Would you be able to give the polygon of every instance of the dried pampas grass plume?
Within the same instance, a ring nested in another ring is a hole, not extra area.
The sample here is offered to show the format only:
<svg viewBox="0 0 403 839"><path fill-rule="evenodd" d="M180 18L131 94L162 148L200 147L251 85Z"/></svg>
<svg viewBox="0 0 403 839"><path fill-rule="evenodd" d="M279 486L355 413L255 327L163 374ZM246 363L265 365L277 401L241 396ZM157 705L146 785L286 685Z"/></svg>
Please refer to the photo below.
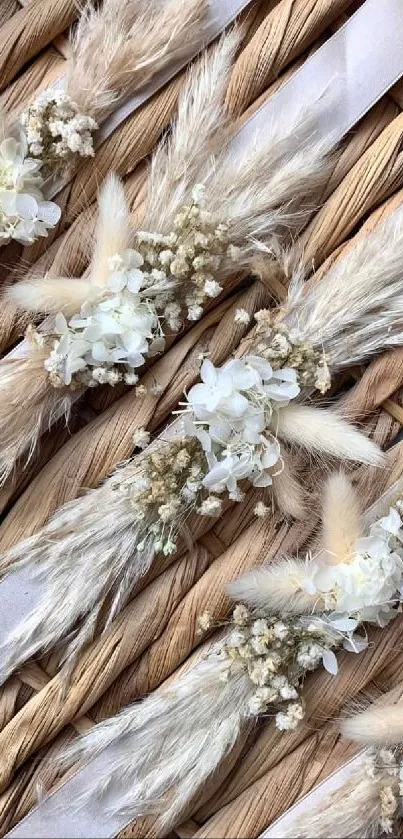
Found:
<svg viewBox="0 0 403 839"><path fill-rule="evenodd" d="M158 816L157 829L164 832L180 822L197 793L233 748L245 723L245 710L252 692L251 684L243 670L234 666L229 683L225 679L225 666L220 662L207 660L192 667L175 681L111 719L97 725L67 749L64 756L65 762L75 764L79 760L85 761L112 742L124 748L115 748L116 756L101 775L94 776L93 783L78 806L85 805L86 795L93 796L101 787L108 800L108 809L115 814L122 814L130 821L139 816L153 814ZM113 776L113 794L109 799L110 780Z"/></svg>
<svg viewBox="0 0 403 839"><path fill-rule="evenodd" d="M146 2L142 0L106 0L98 6L90 0L85 7L75 31L72 41L72 54L67 73L66 89L69 96L79 107L81 113L90 115L97 120L102 120L125 99L144 86L167 65L190 56L202 45L208 0L167 0L163 3L153 0Z"/></svg>
<svg viewBox="0 0 403 839"><path fill-rule="evenodd" d="M380 795L383 779L369 777L365 763L360 763L348 779L332 793L326 791L326 781L323 790L323 797L319 805L310 808L309 806L300 811L297 804L295 812L295 819L290 819L282 826L281 819L260 836L260 839L315 839L363 839L363 837L375 837L379 835L380 803Z"/></svg>
<svg viewBox="0 0 403 839"><path fill-rule="evenodd" d="M71 395L66 389L59 390L49 387L48 375L44 367L44 363L47 353L38 347L27 358L4 361L0 364L0 419L1 437L0 460L0 484L3 484L12 472L16 462L20 457L25 456L28 460L32 457L41 434L60 417L64 416L67 422L72 404Z"/></svg>
<svg viewBox="0 0 403 839"><path fill-rule="evenodd" d="M396 346L403 342L402 316L403 310L403 298L401 282L403 267L403 206L399 208L368 234L359 238L343 257L335 262L319 282L304 287L298 249L288 258L296 266L289 290L289 300L285 319L289 328L300 336L301 340L325 349L332 370L361 362L381 349Z"/></svg>

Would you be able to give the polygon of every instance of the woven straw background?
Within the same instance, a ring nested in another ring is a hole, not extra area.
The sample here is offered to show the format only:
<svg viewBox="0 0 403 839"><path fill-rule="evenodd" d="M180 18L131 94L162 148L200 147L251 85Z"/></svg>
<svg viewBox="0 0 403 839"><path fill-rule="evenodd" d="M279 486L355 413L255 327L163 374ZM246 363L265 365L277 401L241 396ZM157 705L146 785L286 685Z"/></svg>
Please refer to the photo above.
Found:
<svg viewBox="0 0 403 839"><path fill-rule="evenodd" d="M307 479L312 495L312 509L303 524L284 521L277 512L270 520L255 520L252 510L257 496L251 491L245 504L232 506L218 523L199 520L193 548L159 567L102 638L97 638L80 659L67 690L61 691L57 655L28 665L0 690L0 832L3 836L34 804L39 790L58 782L51 759L69 739L157 686L200 654L195 628L196 617L207 608L218 617L227 615L231 605L222 593L224 583L252 565L305 547L317 527L317 500L324 469L311 464ZM238 345L245 329L234 325L234 310L242 305L251 313L285 296L281 279L271 276L240 283L236 277L221 301L156 363L144 381L155 379L165 388L161 396L135 400L132 392L98 389L81 402L68 431L60 425L45 437L38 457L0 493L3 518L0 528L0 549L35 531L60 504L76 496L81 488L95 485L130 453L133 429L146 424L154 434L161 429L183 392L197 377L200 353L208 351L214 363L221 363ZM355 747L338 737L337 720L341 711L359 696L372 697L390 690L403 692L402 622L398 619L383 631L372 631L370 647L358 657L341 653L337 680L323 671L311 675L305 683L306 719L296 732L281 735L267 719L239 744L172 835L182 837L255 837L287 808L352 754ZM403 84L399 84L380 101L336 151L330 178L317 210L302 235L306 265L320 270L339 256L352 239L374 226L403 201ZM3 251L0 274L2 284L16 281L26 266L78 273L85 270L89 256L82 232L93 228L97 187L111 166L124 177L135 215L141 214L146 174L144 160L173 116L182 74L121 126L99 150L94 160L83 165L61 196L63 220L50 239L27 249L12 245ZM248 31L233 70L227 96L228 111L243 120L361 5L340 0L263 0L254 4L247 18ZM69 46L63 33L78 12L75 0L32 0L25 6L15 0L0 0L0 97L6 108L16 110L62 73ZM403 473L403 444L395 442L403 425L403 349L374 360L366 369L350 370L333 388L346 415L359 422L388 452L389 469L355 468L352 473L366 507ZM16 341L22 329L10 306L0 301L0 341L3 352ZM120 835L126 837L157 836L152 818L133 824Z"/></svg>

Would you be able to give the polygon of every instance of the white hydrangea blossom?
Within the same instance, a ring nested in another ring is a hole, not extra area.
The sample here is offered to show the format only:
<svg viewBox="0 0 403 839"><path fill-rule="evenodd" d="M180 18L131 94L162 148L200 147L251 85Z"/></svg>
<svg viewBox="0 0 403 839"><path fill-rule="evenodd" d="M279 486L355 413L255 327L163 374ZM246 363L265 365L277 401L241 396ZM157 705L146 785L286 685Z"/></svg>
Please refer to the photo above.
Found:
<svg viewBox="0 0 403 839"><path fill-rule="evenodd" d="M29 157L26 139L22 133L19 140L12 137L5 139L0 145L0 245L4 245L13 239L24 245L32 244L38 237L47 237L49 229L53 228L58 222L60 218L60 208L53 202L45 201L42 190L44 181L40 172L41 162Z"/></svg>
<svg viewBox="0 0 403 839"><path fill-rule="evenodd" d="M369 535L358 540L355 546L355 553L349 562L325 565L313 562L307 566L307 577L305 587L308 592L322 597L327 619L335 629L347 635L344 646L358 652L365 644L365 640L352 634L361 622L368 622L383 626L396 616L399 607L403 589L403 538L402 521L397 508L391 507L388 516L380 519L371 526Z"/></svg>
<svg viewBox="0 0 403 839"><path fill-rule="evenodd" d="M123 255L117 255L109 260L109 277L105 288L99 288L99 295L95 300L84 303L79 315L75 315L67 322L63 314L57 314L55 321L55 330L58 337L50 354L45 363L45 369L50 373L55 386L85 385L89 387L105 383L115 385L121 380L131 385L136 375L135 371L144 364L146 357L160 352L165 348L159 313L149 291L149 278L141 270L143 259L140 253L134 250L126 250Z"/></svg>
<svg viewBox="0 0 403 839"><path fill-rule="evenodd" d="M240 359L231 359L218 369L206 358L201 367L201 382L192 387L188 394L184 417L185 434L198 438L206 455L208 470L203 479L203 486L213 492L220 493L227 490L232 499L239 500L238 480L247 479L256 487L265 487L273 484L270 469L280 464L280 447L278 441L268 431L273 414L300 393L296 370L289 368L274 369L264 358L250 355Z"/></svg>

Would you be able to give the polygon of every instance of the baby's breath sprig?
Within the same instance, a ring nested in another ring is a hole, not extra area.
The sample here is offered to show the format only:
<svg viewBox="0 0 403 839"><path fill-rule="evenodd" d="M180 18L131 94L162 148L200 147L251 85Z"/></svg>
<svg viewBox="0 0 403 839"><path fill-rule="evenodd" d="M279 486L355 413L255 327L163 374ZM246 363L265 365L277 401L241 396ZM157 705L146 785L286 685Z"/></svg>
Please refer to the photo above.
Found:
<svg viewBox="0 0 403 839"><path fill-rule="evenodd" d="M193 189L191 203L182 205L173 222L174 229L167 235L143 231L137 233L136 246L144 258L145 270L153 272L154 277L162 282L170 282L177 287L175 302L171 302L171 327L175 332L180 327L179 317L181 310L186 310L187 320L194 321L201 317L206 300L217 297L223 289L216 278L226 264L235 262L239 252L230 242L230 230L228 225L216 222L206 208L204 184L197 184Z"/></svg>
<svg viewBox="0 0 403 839"><path fill-rule="evenodd" d="M205 471L205 455L197 439L177 438L140 458L139 466L134 475L121 483L117 480L117 487L128 494L133 510L136 524L144 523L143 537L137 547L141 551L151 539L154 551L171 556L177 549L177 539L183 525L191 513L195 512L201 515L215 516L220 515L222 504L219 498L210 494L203 488L202 481Z"/></svg>
<svg viewBox="0 0 403 839"><path fill-rule="evenodd" d="M233 667L242 667L247 673L253 688L248 709L250 717L274 711L276 727L282 730L294 730L304 717L304 707L299 691L301 682L308 671L314 670L322 663L334 671L335 657L332 648L339 646L340 642L335 635L322 621L303 617L259 616L253 613L243 604L238 604L234 609L229 623L231 630L221 645L212 649L208 657L218 658L227 663L223 677L227 682L231 677ZM215 625L211 614L205 613L197 619L199 635L208 631Z"/></svg>
<svg viewBox="0 0 403 839"><path fill-rule="evenodd" d="M316 349L309 343L301 343L290 331L285 323L280 321L270 310L262 310L254 315L257 324L255 332L256 337L249 351L265 358L271 365L273 369L288 367L298 371L298 380L300 387L315 387L322 395L328 390L331 384L331 377L326 354L321 350Z"/></svg>
<svg viewBox="0 0 403 839"><path fill-rule="evenodd" d="M76 157L94 156L93 138L92 134L98 126L93 118L80 113L78 106L71 99L67 93L59 91L46 90L21 114L21 122L26 134L29 156L40 161L45 174L58 172L69 167Z"/></svg>
<svg viewBox="0 0 403 839"><path fill-rule="evenodd" d="M379 825L383 833L390 834L394 833L394 821L403 798L403 753L401 749L394 750L373 748L368 750L365 754L365 767L367 775L371 778L375 778L379 783L379 794L380 812Z"/></svg>

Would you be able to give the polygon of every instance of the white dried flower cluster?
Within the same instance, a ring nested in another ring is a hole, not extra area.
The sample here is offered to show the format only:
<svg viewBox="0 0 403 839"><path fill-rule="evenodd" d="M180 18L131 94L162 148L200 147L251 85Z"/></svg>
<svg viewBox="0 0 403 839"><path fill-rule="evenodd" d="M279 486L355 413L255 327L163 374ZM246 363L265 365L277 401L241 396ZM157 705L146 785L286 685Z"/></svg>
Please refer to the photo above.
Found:
<svg viewBox="0 0 403 839"><path fill-rule="evenodd" d="M376 779L379 783L379 803L380 807L379 826L382 832L388 834L394 834L394 821L402 804L403 790L403 763L399 752L395 753L388 749L368 749L365 755L365 768L368 776Z"/></svg>
<svg viewBox="0 0 403 839"><path fill-rule="evenodd" d="M138 378L137 369L143 365L146 358L164 351L167 330L178 331L181 326L181 314L183 307L188 306L187 317L192 320L203 314L201 305L207 298L217 296L222 289L209 272L219 268L223 259L227 259L228 244L226 233L219 224L216 229L207 214L200 205L203 187L194 189L193 205L182 207L175 221L175 232L165 235L141 231L136 234L136 249L130 249L111 258L108 263L109 275L105 286L97 286L97 277L93 278L94 294L68 322L61 312L56 316L54 334L47 337L52 344L45 366L55 387L93 387L99 384L115 385L122 381L129 385L136 385ZM156 395L162 390L156 385L151 391ZM135 395L143 395L139 385Z"/></svg>
<svg viewBox="0 0 403 839"><path fill-rule="evenodd" d="M53 202L45 201L42 190L44 182L40 171L41 163L29 156L27 146L26 139L22 133L20 140L10 137L2 141L0 145L0 245L5 245L12 239L24 245L32 244L39 236L46 237L49 229L53 228L58 222L60 218L60 208Z"/></svg>
<svg viewBox="0 0 403 839"><path fill-rule="evenodd" d="M250 316L247 311L243 308L240 308L236 310L234 320L237 323L239 323L247 325L250 321Z"/></svg>
<svg viewBox="0 0 403 839"><path fill-rule="evenodd" d="M274 369L284 366L298 371L298 379L301 387L315 387L322 394L326 393L331 384L331 376L326 355L322 350L318 350L308 343L301 343L299 339L292 334L285 323L277 319L273 312L266 310L262 310L255 315L256 324L256 338L253 351L269 361Z"/></svg>
<svg viewBox="0 0 403 839"><path fill-rule="evenodd" d="M403 591L403 524L397 508L398 504L390 508L389 514L375 522L370 528L369 535L356 541L354 555L345 562L325 565L315 561L308 564L306 570L305 591L322 599L324 610L329 613L327 619L335 629L347 634L344 645L347 649L357 651L365 645L365 639L351 635L361 622L370 622L383 627L398 614Z"/></svg>
<svg viewBox="0 0 403 839"><path fill-rule="evenodd" d="M204 304L208 299L217 297L223 289L216 278L222 268L236 260L237 252L229 240L229 231L227 225L215 222L205 205L205 189L203 184L197 184L193 190L191 203L182 206L174 220L174 230L167 234L163 234L141 231L137 234L137 245L146 262L150 264L162 283L168 282L171 287L177 287L176 299L170 301L171 309L167 318L168 325L174 332L180 328L180 313L183 308L189 321L196 321L202 316Z"/></svg>
<svg viewBox="0 0 403 839"><path fill-rule="evenodd" d="M139 427L133 434L133 444L135 448L144 449L147 447L150 441L150 433L143 427Z"/></svg>
<svg viewBox="0 0 403 839"><path fill-rule="evenodd" d="M256 487L266 487L272 484L274 466L279 469L280 453L279 443L270 430L271 426L275 429L275 413L300 393L295 369L286 368L274 369L265 359L255 356L246 356L241 359L230 360L218 369L206 358L201 367L201 382L190 389L184 411L184 428L186 434L199 440L205 453L208 468L203 480L203 486L211 492L220 493L227 489L232 500L241 500L243 496L239 493L238 480L247 479Z"/></svg>
<svg viewBox="0 0 403 839"><path fill-rule="evenodd" d="M161 352L165 345L161 323L163 312L158 311L156 300L150 293L150 285L153 281L149 274L143 270L143 257L136 250L127 250L121 255L117 255L109 260L109 276L105 287L99 287L99 293L94 293L94 299L83 304L80 313L74 316L67 322L63 314L59 313L55 320L55 332L58 337L54 341L49 357L45 360L45 369L49 372L51 383L56 387L93 387L99 384L115 385L122 381L128 384L135 384L138 379L136 370L144 364L146 358Z"/></svg>
<svg viewBox="0 0 403 839"><path fill-rule="evenodd" d="M263 518L267 516L271 509L267 506L261 501L259 501L255 506L253 510L254 514L259 518Z"/></svg>
<svg viewBox="0 0 403 839"><path fill-rule="evenodd" d="M248 674L253 689L248 704L248 715L255 716L275 710L275 725L281 730L291 730L297 727L304 714L303 705L299 692L299 685L306 672L314 669L321 663L333 673L335 656L331 648L337 641L322 622L296 617L281 619L277 616L255 617L244 604L237 604L232 615L232 630L219 650L213 649L210 654L227 664L223 678L229 679L234 665L243 667ZM210 615L207 630L213 625Z"/></svg>
<svg viewBox="0 0 403 839"><path fill-rule="evenodd" d="M92 117L81 114L78 107L65 92L59 91L46 90L21 114L21 123L25 131L30 156L41 161L48 172L54 172L69 165L75 156L84 157L94 156L93 138L92 133L98 126Z"/></svg>

